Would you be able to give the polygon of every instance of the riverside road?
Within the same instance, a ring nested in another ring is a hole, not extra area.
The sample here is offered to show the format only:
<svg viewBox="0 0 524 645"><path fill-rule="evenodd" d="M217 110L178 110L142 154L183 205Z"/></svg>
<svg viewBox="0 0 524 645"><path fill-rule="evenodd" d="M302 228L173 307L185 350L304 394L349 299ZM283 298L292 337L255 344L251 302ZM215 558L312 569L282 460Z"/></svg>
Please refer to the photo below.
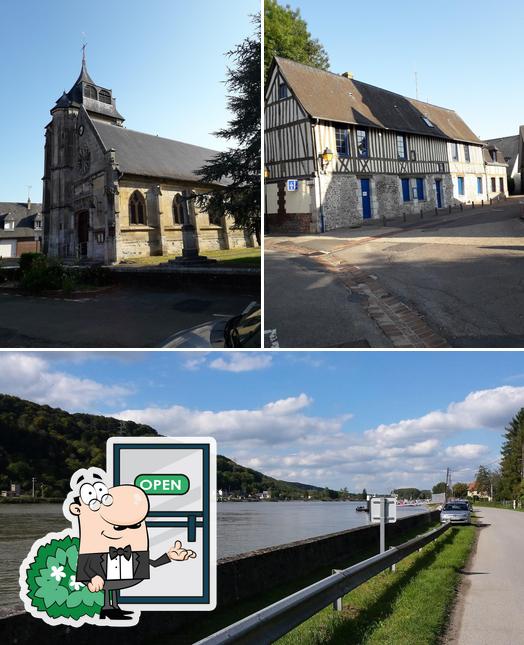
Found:
<svg viewBox="0 0 524 645"><path fill-rule="evenodd" d="M523 609L524 589L524 560L522 556L524 528L524 513L501 509L477 507L477 519L481 526L477 548L470 563L463 572L463 583L450 634L446 641L447 645L521 645L524 641L524 613Z"/></svg>
<svg viewBox="0 0 524 645"><path fill-rule="evenodd" d="M437 338L424 342L430 331L422 329L424 324L449 347L523 347L524 340L524 197L519 196L489 207L470 209L450 214L427 216L421 221L396 222L353 229L340 229L320 235L274 236L266 239L266 328L275 328L281 347L308 346L326 347L358 339L374 347L387 346L380 332L395 346L439 346ZM346 294L341 296L341 273L358 269L358 280L346 284ZM402 313L411 314L411 323L418 317L420 323L419 335L407 329ZM379 295L370 306L370 293L379 288ZM389 310L381 311L383 302L389 302Z"/></svg>

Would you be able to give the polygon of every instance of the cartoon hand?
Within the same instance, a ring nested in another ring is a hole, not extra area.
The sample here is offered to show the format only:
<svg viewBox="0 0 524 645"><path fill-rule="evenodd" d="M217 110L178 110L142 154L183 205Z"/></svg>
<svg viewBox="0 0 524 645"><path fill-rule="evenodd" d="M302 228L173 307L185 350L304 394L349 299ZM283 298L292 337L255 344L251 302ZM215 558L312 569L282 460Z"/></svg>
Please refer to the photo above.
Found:
<svg viewBox="0 0 524 645"><path fill-rule="evenodd" d="M182 543L178 540L174 543L174 547L170 548L167 554L171 561L183 561L191 558L193 559L197 557L196 553L191 550L182 548Z"/></svg>
<svg viewBox="0 0 524 645"><path fill-rule="evenodd" d="M97 575L92 578L90 582L88 582L88 588L90 592L97 592L103 589L104 585L104 581L102 577Z"/></svg>

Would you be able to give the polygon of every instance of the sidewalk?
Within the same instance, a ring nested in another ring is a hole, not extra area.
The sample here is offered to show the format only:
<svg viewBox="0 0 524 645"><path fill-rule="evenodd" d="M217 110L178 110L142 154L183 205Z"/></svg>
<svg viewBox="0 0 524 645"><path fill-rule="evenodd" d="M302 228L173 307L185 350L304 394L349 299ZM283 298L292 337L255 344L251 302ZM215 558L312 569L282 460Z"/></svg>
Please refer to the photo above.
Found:
<svg viewBox="0 0 524 645"><path fill-rule="evenodd" d="M440 209L436 215L434 211L424 211L422 220L419 214L411 214L388 219L384 221L377 219L368 220L360 227L352 227L340 228L317 234L296 234L276 235L268 234L265 238L265 245L267 249L277 248L280 243L288 242L298 247L305 247L325 253L333 253L353 245L366 243L374 239L394 236L409 230L420 228L429 229L470 217L475 214L481 215L514 206L517 217L524 208L524 195L516 195L483 207L476 205L473 209L470 204L461 209L455 206L450 214L448 209Z"/></svg>
<svg viewBox="0 0 524 645"><path fill-rule="evenodd" d="M459 592L458 603L452 619L450 633L445 641L447 645L518 645L524 643L524 614L523 610L524 588L524 547L522 539L524 532L524 513L507 510L483 507L477 507L477 511L481 526L477 548L470 563L462 570L463 582Z"/></svg>

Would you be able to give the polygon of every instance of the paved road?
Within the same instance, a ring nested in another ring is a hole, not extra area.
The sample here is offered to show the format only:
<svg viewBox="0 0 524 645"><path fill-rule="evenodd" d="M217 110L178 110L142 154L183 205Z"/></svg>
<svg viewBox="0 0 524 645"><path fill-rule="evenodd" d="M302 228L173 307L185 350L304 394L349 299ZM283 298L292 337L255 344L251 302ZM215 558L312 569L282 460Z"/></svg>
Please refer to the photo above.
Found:
<svg viewBox="0 0 524 645"><path fill-rule="evenodd" d="M218 315L232 316L239 313L252 301L257 299L256 295L247 293L230 294L226 292L202 290L178 291L121 288L93 298L81 300L65 300L0 294L0 347L155 347L174 332L214 319Z"/></svg>
<svg viewBox="0 0 524 645"><path fill-rule="evenodd" d="M284 252L265 250L265 291L266 295L265 318L265 329L276 329L278 340L281 347L358 347L377 346L388 347L392 345L378 327L367 315L359 302L344 285L310 259Z"/></svg>
<svg viewBox="0 0 524 645"><path fill-rule="evenodd" d="M463 592L455 616L452 632L447 642L459 645L522 645L524 641L524 514L505 510L479 507L478 512L481 524L488 525L481 529L477 549L470 565L465 571Z"/></svg>
<svg viewBox="0 0 524 645"><path fill-rule="evenodd" d="M499 206L431 219L414 228L371 229L364 227L355 231L347 229L316 236L289 237L289 242L318 251L327 252L342 264L358 267L368 275L374 276L385 290L420 314L435 332L447 339L450 345L458 347L524 347L524 221L518 217L520 207L516 198ZM277 328L281 325L282 299L296 297L290 274L286 281L287 293L266 280L266 314ZM271 238L269 248L277 248L282 238ZM325 325L331 324L325 310L316 315L326 316ZM299 311L296 320L302 320L307 311ZM266 275L274 269L269 262L266 269ZM389 233L386 237L365 238ZM336 289L332 283L325 288Z"/></svg>

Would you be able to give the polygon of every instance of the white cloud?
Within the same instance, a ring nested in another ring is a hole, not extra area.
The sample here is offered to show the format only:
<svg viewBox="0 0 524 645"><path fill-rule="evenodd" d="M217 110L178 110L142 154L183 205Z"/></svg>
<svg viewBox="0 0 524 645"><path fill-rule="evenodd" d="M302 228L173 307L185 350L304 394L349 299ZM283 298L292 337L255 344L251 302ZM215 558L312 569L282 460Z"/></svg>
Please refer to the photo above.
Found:
<svg viewBox="0 0 524 645"><path fill-rule="evenodd" d="M454 460L466 459L470 460L471 459L477 460L487 455L488 449L485 445L479 444L471 444L460 444L446 447L445 452L446 456Z"/></svg>
<svg viewBox="0 0 524 645"><path fill-rule="evenodd" d="M305 393L269 402L257 409L235 409L216 411L190 409L180 405L123 410L114 416L152 425L163 434L213 435L217 439L220 452L245 465L282 479L335 487L347 486L354 491L364 487L379 492L402 486L430 487L444 478L447 466L452 468L454 480L471 481L479 464L493 461L498 455L485 444L472 442L450 445L450 439L461 433L489 429L500 433L517 410L524 405L524 388L504 386L490 390L473 391L461 401L452 403L444 410L435 410L419 417L388 424L382 424L363 433L350 432L345 425L351 414L327 417L315 416L308 410L314 401Z"/></svg>
<svg viewBox="0 0 524 645"><path fill-rule="evenodd" d="M196 410L177 405L164 408L152 407L141 409L129 409L113 414L117 418L150 424L162 434L171 435L184 434L202 436L211 435L224 445L221 450L234 449L241 455L252 454L254 445L271 447L277 444L291 444L297 446L301 443L307 443L312 437L316 441L329 438L340 431L345 418L322 418L301 414L300 410L312 401L304 394L269 403L261 408L252 410L236 409L217 411Z"/></svg>
<svg viewBox="0 0 524 645"><path fill-rule="evenodd" d="M74 376L54 368L53 363L40 356L25 352L13 353L3 351L0 355L0 391L39 403L76 410L86 410L101 402L108 405L124 405L125 397L132 392L129 388L117 385L108 386L93 380Z"/></svg>
<svg viewBox="0 0 524 645"><path fill-rule="evenodd" d="M463 401L451 403L445 411L434 411L415 419L406 419L393 424L381 425L374 429L368 430L365 434L368 439L375 441L380 445L387 445L403 443L409 443L424 436L442 438L459 431L475 429L491 429L500 430L508 421L518 408L524 406L524 387L501 386L490 390L481 390L470 393Z"/></svg>
<svg viewBox="0 0 524 645"><path fill-rule="evenodd" d="M209 361L209 367L213 369L234 372L244 372L269 368L272 364L272 355L259 353L245 352L234 352L222 357Z"/></svg>

